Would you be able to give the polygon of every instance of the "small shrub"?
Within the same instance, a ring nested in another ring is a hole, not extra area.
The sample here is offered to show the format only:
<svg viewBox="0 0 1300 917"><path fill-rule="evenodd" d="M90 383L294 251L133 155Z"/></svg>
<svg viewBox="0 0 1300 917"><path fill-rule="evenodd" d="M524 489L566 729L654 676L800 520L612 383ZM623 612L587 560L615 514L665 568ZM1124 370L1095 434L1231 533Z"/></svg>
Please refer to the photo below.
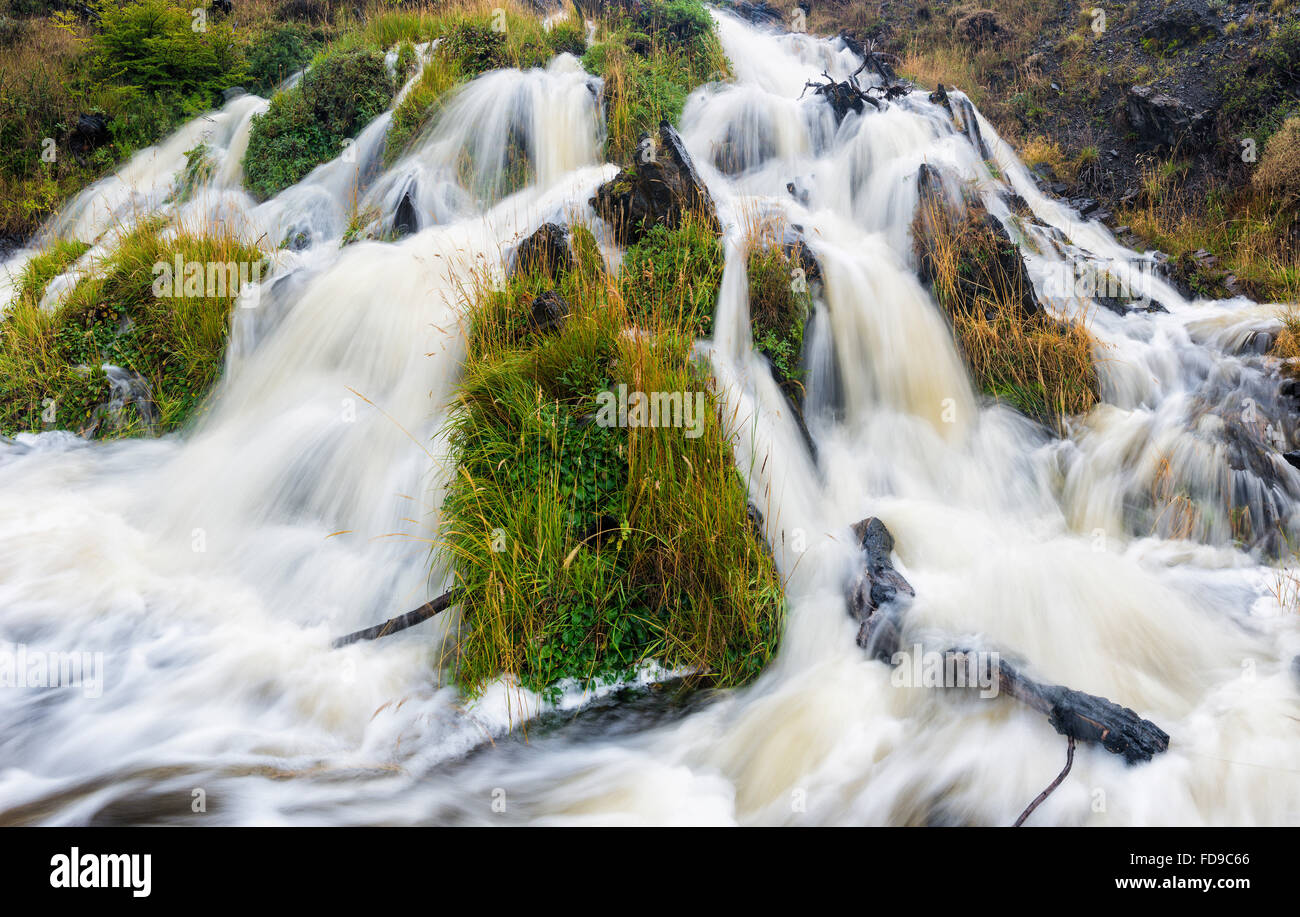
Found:
<svg viewBox="0 0 1300 917"><path fill-rule="evenodd" d="M254 38L247 53L250 91L267 96L281 83L294 73L307 65L313 55L316 42L307 28L294 22L274 26L263 31Z"/></svg>
<svg viewBox="0 0 1300 917"><path fill-rule="evenodd" d="M1252 177L1252 183L1257 189L1276 196L1287 202L1293 202L1300 198L1300 117L1292 117L1286 121L1278 131L1269 138L1262 157Z"/></svg>
<svg viewBox="0 0 1300 917"><path fill-rule="evenodd" d="M100 18L100 30L96 37L97 63L101 72L119 82L151 91L205 97L209 100L215 99L222 89L241 81L244 74L244 64L234 32L227 23L210 23L204 31L193 30L189 5L173 0L139 0L120 7L115 0L102 0L97 6Z"/></svg>
<svg viewBox="0 0 1300 917"><path fill-rule="evenodd" d="M275 95L266 114L255 116L244 161L247 188L257 197L263 200L304 178L314 167L339 155L344 140L353 136L385 110L395 90L385 66L383 53L360 50L330 52L317 61L293 90Z"/></svg>

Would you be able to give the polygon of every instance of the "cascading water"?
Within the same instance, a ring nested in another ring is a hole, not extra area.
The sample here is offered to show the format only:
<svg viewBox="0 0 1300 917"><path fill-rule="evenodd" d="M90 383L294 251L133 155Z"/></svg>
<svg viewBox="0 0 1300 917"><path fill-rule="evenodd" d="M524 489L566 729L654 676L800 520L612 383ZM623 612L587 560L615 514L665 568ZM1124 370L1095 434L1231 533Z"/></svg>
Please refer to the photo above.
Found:
<svg viewBox="0 0 1300 917"><path fill-rule="evenodd" d="M103 691L0 691L0 823L192 822L191 790L205 789L210 822L1009 823L1060 767L1064 744L1045 722L1015 705L893 685L891 670L857 648L841 588L855 561L847 526L870 514L886 520L917 598L907 615L903 646L965 639L1023 661L1043 678L1121 701L1168 729L1171 750L1139 768L1092 748L1078 753L1071 775L1034 815L1036 824L1293 823L1300 817L1295 731L1300 705L1288 668L1300 631L1270 594L1273 570L1233 545L1223 515L1242 507L1289 528L1300 479L1277 455L1256 456L1234 410L1247 398L1263 418L1282 419L1265 365L1244 344L1277 326L1270 312L1245 302L1186 302L1104 231L1041 194L1009 148L957 92L952 114L915 93L837 124L824 100L801 96L808 78L850 75L861 62L837 42L763 32L723 13L715 15L736 82L699 88L688 102L681 129L727 225L727 261L709 355L729 412L744 420L734 446L787 581L790 610L781 654L752 687L675 707L612 703L557 729L537 724L526 743L508 738L517 697L502 685L469 707L438 679L443 621L373 644L331 651L330 638L418 604L441 582L427 583L444 455L430 454L464 347L457 306L477 271L497 271L512 240L548 218L594 218L585 202L614 167L599 164L599 96L571 57L538 71L489 73L465 87L411 153L385 171L376 164L390 114L365 129L352 151L260 206L239 191L238 156L262 99L244 97L191 125L70 203L50 231L97 243L52 296L112 246L114 226L154 211L197 222L223 219L251 238L301 239L300 251L283 251L254 308L236 309L226 372L199 427L182 436L98 444L51 432L0 447L0 637L33 650L103 652ZM1090 310L1105 401L1059 440L1008 409L980 404L939 309L915 277L909 231L923 162L965 179L1023 246L1040 295L1057 314L1079 316L1092 299L1051 289L1063 266L1090 261L1169 310L1123 316ZM808 420L816 459L749 337L743 232L768 219L799 226L826 275L809 338ZM383 235L404 198L419 230L395 243L339 244L356 197ZM216 153L215 177L184 204L168 200L189 149L203 138ZM1147 497L1161 483L1182 489L1202 520L1185 532L1164 531ZM490 807L499 787L512 801L505 816ZM1034 217L1013 217L1012 192Z"/></svg>

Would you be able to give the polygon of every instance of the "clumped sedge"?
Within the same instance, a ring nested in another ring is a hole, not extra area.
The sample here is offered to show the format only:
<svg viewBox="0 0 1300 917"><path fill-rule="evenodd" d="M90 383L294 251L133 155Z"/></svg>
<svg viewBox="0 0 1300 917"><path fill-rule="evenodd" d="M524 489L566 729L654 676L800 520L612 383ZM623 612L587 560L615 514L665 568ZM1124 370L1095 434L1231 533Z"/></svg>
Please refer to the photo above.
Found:
<svg viewBox="0 0 1300 917"><path fill-rule="evenodd" d="M629 162L643 133L654 131L663 119L675 124L691 91L702 84L726 78L729 66L716 35L710 14L698 0L655 0L629 8L606 7L599 22L599 38L584 55L583 62L588 71L603 77L608 131L607 155L612 161Z"/></svg>
<svg viewBox="0 0 1300 917"><path fill-rule="evenodd" d="M159 264L243 265L262 266L262 251L225 234L197 234L184 229L166 235L163 222L155 218L126 234L112 254L89 271L58 305L46 310L39 304L49 281L87 250L83 242L57 241L29 264L16 297L0 321L0 433L37 432L50 426L98 437L144 433L141 417L130 418L114 427L101 423L94 409L108 400L109 385L101 365L109 363L140 375L149 383L157 413L155 432L174 430L191 418L221 371L236 290L223 287L211 296L205 282L199 295L187 295L185 284L177 284L169 296L154 296Z"/></svg>
<svg viewBox="0 0 1300 917"><path fill-rule="evenodd" d="M681 285L644 283L640 277L606 275L591 234L579 226L573 235L574 265L554 278L539 268L514 276L499 293L482 285L468 305L469 353L448 438L457 463L443 507L443 536L456 586L463 591L461 630L456 656L456 679L471 694L504 674L525 687L554 695L562 682L615 682L649 661L690 672L692 680L732 687L752 679L776 651L781 626L782 590L772 559L749 519L747 497L705 368L690 359L697 306ZM706 407L690 437L681 426L611 426L598 420L603 395L621 385L640 392L674 392L702 399ZM554 291L570 308L560 329L544 334L530 325L529 311L536 296Z"/></svg>
<svg viewBox="0 0 1300 917"><path fill-rule="evenodd" d="M1098 400L1099 380L1093 360L1094 340L1083 325L1055 320L1043 310L1027 310L1023 274L1006 270L1007 259L1020 257L1013 244L989 229L983 208L972 207L959 216L933 198L920 206L913 230L918 257L923 261L933 294L949 318L955 338L975 382L986 394L1048 424L1058 424L1063 417L1086 413Z"/></svg>

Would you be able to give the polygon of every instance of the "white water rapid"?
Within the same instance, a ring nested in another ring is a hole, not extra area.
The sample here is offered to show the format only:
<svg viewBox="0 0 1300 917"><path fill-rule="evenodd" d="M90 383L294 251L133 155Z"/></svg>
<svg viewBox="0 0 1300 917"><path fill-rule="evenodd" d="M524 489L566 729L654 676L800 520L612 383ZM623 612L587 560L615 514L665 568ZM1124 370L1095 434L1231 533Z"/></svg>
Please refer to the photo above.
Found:
<svg viewBox="0 0 1300 917"><path fill-rule="evenodd" d="M1289 666L1300 649L1300 617L1278 606L1265 537L1234 547L1232 517L1247 508L1258 531L1292 531L1300 473L1254 442L1283 419L1276 378L1248 343L1277 329L1276 311L1245 301L1187 302L1097 225L1045 196L993 128L954 92L951 114L920 91L837 122L825 101L802 93L806 79L854 73L861 61L838 42L766 31L716 13L735 81L698 88L686 105L681 130L727 225L728 258L709 357L738 425L736 449L788 585L789 615L780 655L750 688L687 700L565 698L583 714L535 721L526 739L512 727L538 703L502 685L468 706L441 678L442 619L376 643L331 650L330 639L419 605L442 586L430 548L445 461L436 438L464 349L458 304L475 270L498 271L513 242L547 219L596 220L586 201L617 170L601 161L599 86L565 55L544 70L492 72L467 85L407 156L385 171L379 163L389 113L370 125L346 154L260 206L242 191L239 158L262 99L246 95L188 126L72 200L48 231L96 244L47 294L52 304L140 216L158 212L197 227L223 222L248 238L290 239L254 308L237 308L226 370L198 427L182 435L98 444L54 432L0 443L0 650L103 654L100 690L0 688L0 824L748 824L1009 824L1062 767L1066 745L1042 717L1008 700L894 685L892 670L858 649L842 586L856 562L848 526L871 514L886 521L916 598L905 619L904 647L980 646L1022 662L1035 677L1113 699L1169 732L1170 751L1136 767L1094 746L1080 746L1071 774L1032 817L1040 825L1300 823L1300 692ZM974 391L941 312L917 279L909 232L923 162L969 183L1023 245L1042 300L1062 316L1088 313L1105 400L1059 439ZM811 454L750 338L742 233L774 218L799 226L826 274L809 337ZM1104 266L1168 310L1120 316L1052 287L1062 268L1082 260ZM385 231L407 199L417 230L396 242L339 243L355 205ZM215 177L184 204L168 200L191 148L203 140L216 157ZM1183 494L1193 522L1174 529L1151 496L1159 487ZM533 169L521 189L510 149L525 149ZM204 790L207 813L192 813L193 790ZM15 273L33 252L18 252L5 267ZM1013 217L1014 193L1034 218Z"/></svg>

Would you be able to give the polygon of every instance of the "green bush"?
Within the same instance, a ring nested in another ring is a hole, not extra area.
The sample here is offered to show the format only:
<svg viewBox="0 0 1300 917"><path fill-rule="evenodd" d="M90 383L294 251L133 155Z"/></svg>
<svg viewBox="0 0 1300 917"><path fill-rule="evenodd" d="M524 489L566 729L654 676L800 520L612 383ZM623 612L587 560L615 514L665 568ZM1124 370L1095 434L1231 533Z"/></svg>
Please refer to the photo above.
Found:
<svg viewBox="0 0 1300 917"><path fill-rule="evenodd" d="M254 38L247 52L249 81L248 90L263 95L268 95L282 82L295 72L303 68L311 60L318 42L309 29L300 24L286 23L263 31Z"/></svg>
<svg viewBox="0 0 1300 917"><path fill-rule="evenodd" d="M101 0L96 8L100 16L100 31L95 39L98 69L116 82L151 91L213 99L224 89L241 81L246 68L238 42L229 23L209 21L203 31L194 30L189 5L175 0L139 0L120 7L115 0Z"/></svg>
<svg viewBox="0 0 1300 917"><path fill-rule="evenodd" d="M316 166L339 155L344 140L357 134L366 124L385 110L395 90L384 63L384 55L376 51L357 50L326 53L310 68L296 88L274 96L267 113L255 117L244 162L247 188L254 196L264 200L302 179Z"/></svg>

